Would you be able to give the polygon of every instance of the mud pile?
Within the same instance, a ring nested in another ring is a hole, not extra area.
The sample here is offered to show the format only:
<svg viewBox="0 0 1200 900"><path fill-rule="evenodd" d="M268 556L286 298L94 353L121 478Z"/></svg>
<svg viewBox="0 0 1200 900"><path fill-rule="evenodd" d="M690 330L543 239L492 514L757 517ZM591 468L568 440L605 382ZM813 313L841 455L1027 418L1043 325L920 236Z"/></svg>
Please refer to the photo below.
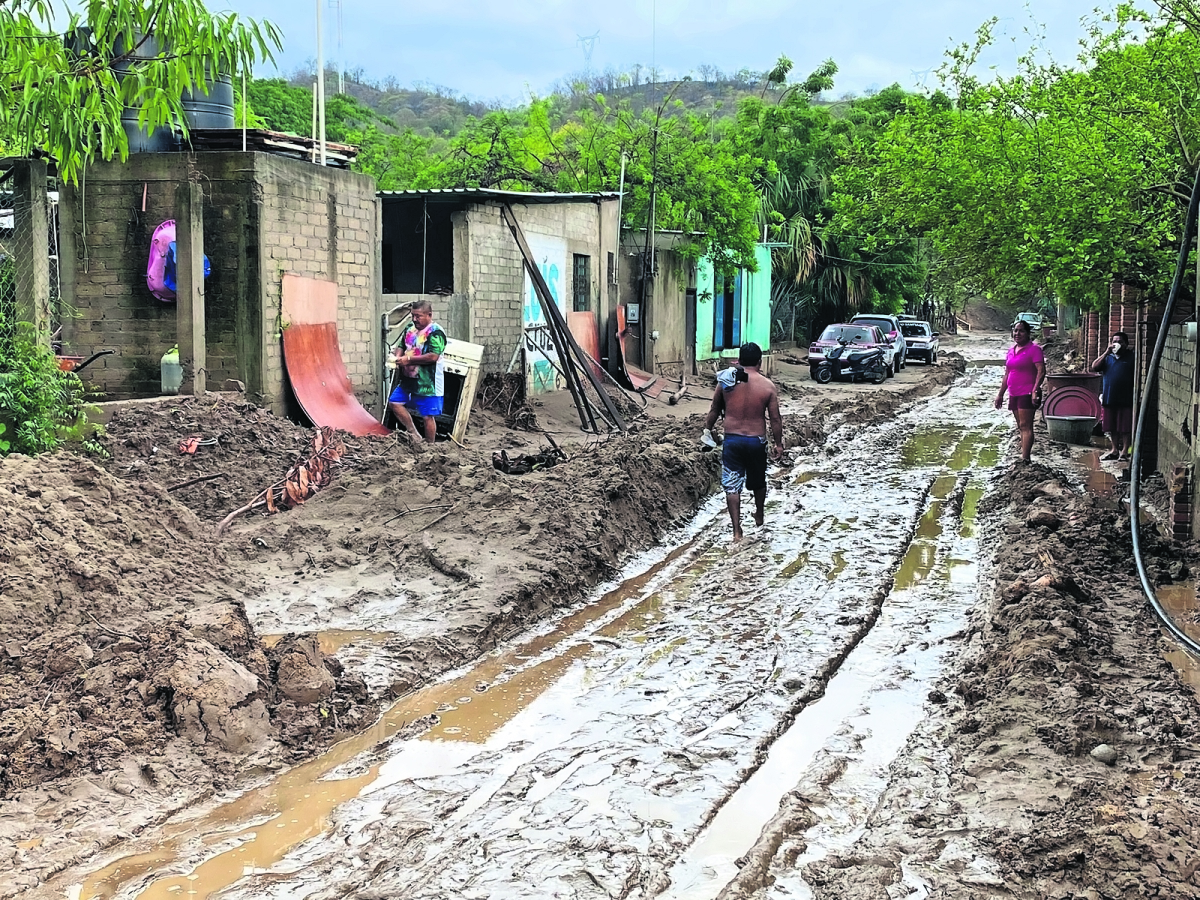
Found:
<svg viewBox="0 0 1200 900"><path fill-rule="evenodd" d="M982 887L1018 897L1081 898L1200 897L1194 850L1200 840L1199 755L1195 731L1196 699L1163 656L1168 647L1136 584L1127 518L1094 498L1074 491L1055 471L1036 465L1015 467L1002 477L981 512L994 518L996 591L989 604L974 615L970 645L953 676L930 699L948 709L910 741L910 763L898 765L865 839L851 853L806 868L805 875L821 897L889 897L902 881L901 861L942 897L978 897ZM1170 545L1147 533L1145 542L1150 570L1165 583L1196 568L1192 549ZM918 762L923 754L946 754L944 775ZM977 849L965 852L957 836L966 834Z"/></svg>
<svg viewBox="0 0 1200 900"><path fill-rule="evenodd" d="M221 520L226 514L248 502L269 485L280 479L290 466L311 454L313 430L293 423L239 397L228 395L211 395L202 400L186 397L160 403L120 408L113 415L100 442L111 455L103 466L126 482L155 485L166 490L206 521ZM201 443L192 454L180 453L180 443L195 436Z"/></svg>
<svg viewBox="0 0 1200 900"><path fill-rule="evenodd" d="M36 460L15 456L0 461L0 513L7 525L0 533L0 751L0 798L65 775L120 770L130 754L148 760L166 755L173 742L218 771L231 771L240 758L257 753L306 753L333 734L332 708L342 728L356 729L375 712L360 681L345 677L335 659L322 659L313 642L306 667L288 662L298 651L286 642L266 653L250 627L242 601L243 587L205 526L154 482L128 484L75 455L62 454Z"/></svg>

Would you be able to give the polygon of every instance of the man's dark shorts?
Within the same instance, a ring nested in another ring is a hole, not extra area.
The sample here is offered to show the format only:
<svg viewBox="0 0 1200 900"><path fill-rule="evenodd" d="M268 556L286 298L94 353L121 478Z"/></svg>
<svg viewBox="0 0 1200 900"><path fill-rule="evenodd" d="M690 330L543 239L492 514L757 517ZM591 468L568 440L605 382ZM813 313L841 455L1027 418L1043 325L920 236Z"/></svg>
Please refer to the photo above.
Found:
<svg viewBox="0 0 1200 900"><path fill-rule="evenodd" d="M765 437L760 437L726 434L723 444L721 483L726 494L739 494L746 488L753 491L766 489L767 451L767 441Z"/></svg>

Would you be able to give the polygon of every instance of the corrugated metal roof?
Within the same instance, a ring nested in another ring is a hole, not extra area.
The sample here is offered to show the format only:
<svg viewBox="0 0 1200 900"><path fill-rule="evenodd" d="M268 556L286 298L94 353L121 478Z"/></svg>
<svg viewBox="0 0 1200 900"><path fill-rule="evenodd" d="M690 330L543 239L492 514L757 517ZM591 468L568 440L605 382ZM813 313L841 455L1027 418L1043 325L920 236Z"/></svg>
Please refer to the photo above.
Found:
<svg viewBox="0 0 1200 900"><path fill-rule="evenodd" d="M378 196L385 198L415 198L420 197L442 199L491 200L528 204L532 203L579 202L594 202L607 199L616 199L620 196L618 192L580 193L528 192L481 188L453 188L451 189L413 189L398 191L379 191Z"/></svg>

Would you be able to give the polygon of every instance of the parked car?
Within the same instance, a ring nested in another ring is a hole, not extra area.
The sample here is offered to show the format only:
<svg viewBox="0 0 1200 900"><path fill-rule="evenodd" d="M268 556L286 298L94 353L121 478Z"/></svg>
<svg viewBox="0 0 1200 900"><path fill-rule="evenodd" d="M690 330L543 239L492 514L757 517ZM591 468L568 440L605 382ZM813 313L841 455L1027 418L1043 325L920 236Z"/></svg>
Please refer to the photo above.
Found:
<svg viewBox="0 0 1200 900"><path fill-rule="evenodd" d="M839 323L828 326L817 339L810 344L808 362L812 379L817 380L817 367L828 351L845 344L848 350L855 351L879 349L883 351L885 368L890 372L894 371L896 350L895 343L886 338L877 326L860 323L854 324Z"/></svg>
<svg viewBox="0 0 1200 900"><path fill-rule="evenodd" d="M1024 321L1029 325L1032 335L1036 337L1041 333L1042 327L1042 317L1040 313L1032 312L1020 312L1017 316L1013 323L1014 327L1018 322Z"/></svg>
<svg viewBox="0 0 1200 900"><path fill-rule="evenodd" d="M911 359L915 358L922 359L928 365L936 365L940 346L940 332L934 331L932 325L925 321L901 321L901 329L907 344L907 357Z"/></svg>
<svg viewBox="0 0 1200 900"><path fill-rule="evenodd" d="M851 324L864 324L878 327L886 339L894 344L895 351L891 365L888 371L889 376L893 376L903 369L906 363L907 344L902 333L899 320L896 316L888 314L872 314L857 314L849 320Z"/></svg>

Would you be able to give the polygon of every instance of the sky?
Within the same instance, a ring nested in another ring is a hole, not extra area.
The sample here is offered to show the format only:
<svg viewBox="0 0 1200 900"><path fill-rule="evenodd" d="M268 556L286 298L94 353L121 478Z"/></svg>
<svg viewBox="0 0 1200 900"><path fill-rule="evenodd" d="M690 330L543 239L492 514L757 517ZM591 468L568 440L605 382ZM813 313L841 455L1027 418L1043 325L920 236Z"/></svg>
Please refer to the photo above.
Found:
<svg viewBox="0 0 1200 900"><path fill-rule="evenodd" d="M1036 44L1059 63L1074 63L1085 31L1080 19L1095 19L1094 7L1111 8L1111 0L836 0L819 4L809 0L589 0L342 0L342 52L338 48L338 0L208 0L208 9L270 20L283 30L285 46L277 58L278 73L286 75L316 59L316 6L321 2L327 62L344 57L347 69L361 68L368 80L381 81L393 76L400 85L436 84L475 100L511 103L548 93L556 81L586 68L580 37L596 36L591 55L591 71L657 66L665 79L699 74L698 67L708 63L725 71L770 69L781 53L794 60L793 78L801 79L829 57L840 67L832 97L878 89L897 81L903 88L937 87L936 70L949 47L971 40L982 21L997 16L996 45L984 62L1004 75L1014 72L1016 57ZM260 78L277 74L268 67L259 67Z"/></svg>

